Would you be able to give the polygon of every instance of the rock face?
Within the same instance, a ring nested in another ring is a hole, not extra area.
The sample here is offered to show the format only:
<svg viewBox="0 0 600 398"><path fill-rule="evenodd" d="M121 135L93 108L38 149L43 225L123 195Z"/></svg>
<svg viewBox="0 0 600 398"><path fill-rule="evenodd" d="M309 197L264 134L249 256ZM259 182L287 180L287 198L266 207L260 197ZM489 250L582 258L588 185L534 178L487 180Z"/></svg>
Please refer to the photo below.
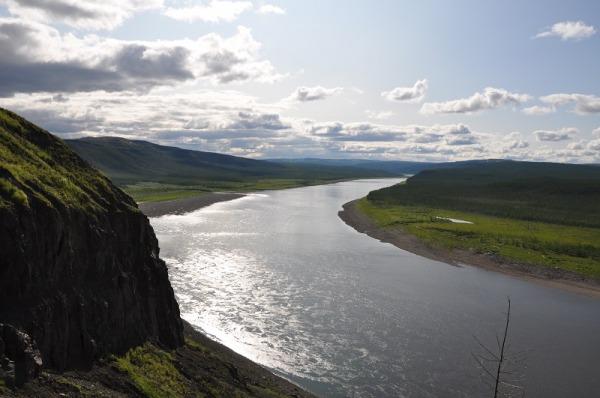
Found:
<svg viewBox="0 0 600 398"><path fill-rule="evenodd" d="M0 374L6 380L17 386L21 386L29 379L37 377L42 367L42 361L40 353L30 336L10 325L5 325L0 323Z"/></svg>
<svg viewBox="0 0 600 398"><path fill-rule="evenodd" d="M146 341L152 341L167 348L179 347L183 342L182 325L165 263L159 259L158 243L148 220L137 208L135 202L82 160L57 138L10 112L0 109L0 321L5 338L0 338L0 360L15 362L15 374L34 375L37 367L35 350L39 349L44 366L59 370L90 367L94 359L109 353L121 353ZM20 355L28 358L21 366L16 361Z"/></svg>

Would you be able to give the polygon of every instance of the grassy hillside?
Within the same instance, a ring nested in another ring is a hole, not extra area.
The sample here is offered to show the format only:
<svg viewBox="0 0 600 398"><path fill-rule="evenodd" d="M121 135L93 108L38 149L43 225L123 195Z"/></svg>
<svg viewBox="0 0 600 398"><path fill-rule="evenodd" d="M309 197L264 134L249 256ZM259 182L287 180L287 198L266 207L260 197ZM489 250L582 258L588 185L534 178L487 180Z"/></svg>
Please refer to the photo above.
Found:
<svg viewBox="0 0 600 398"><path fill-rule="evenodd" d="M82 207L88 209L98 209L106 207L109 202L124 201L126 196L111 188L107 179L96 171L92 169L69 149L66 145L52 135L11 112L0 108L0 206L28 205L28 196L32 196L52 206L59 203L68 207Z"/></svg>
<svg viewBox="0 0 600 398"><path fill-rule="evenodd" d="M390 172L346 166L303 164L282 164L215 153L187 150L179 148L158 145L144 141L130 140L112 137L86 138L65 142L82 157L104 173L138 200L163 200L184 197L215 190L232 190L239 191L286 188L346 179L390 176Z"/></svg>
<svg viewBox="0 0 600 398"><path fill-rule="evenodd" d="M372 192L358 204L358 208L383 228L399 228L422 239L428 244L449 249L461 249L493 256L503 261L542 266L552 270L563 270L600 281L600 168L592 166L540 163L497 161L475 167L429 170L421 172L404 183ZM470 223L456 223L447 219L465 220Z"/></svg>
<svg viewBox="0 0 600 398"><path fill-rule="evenodd" d="M403 184L371 192L368 197L369 201L390 204L417 205L479 213L495 216L562 224L600 227L600 168L586 165L501 161L481 165L444 169L426 170L410 178Z"/></svg>

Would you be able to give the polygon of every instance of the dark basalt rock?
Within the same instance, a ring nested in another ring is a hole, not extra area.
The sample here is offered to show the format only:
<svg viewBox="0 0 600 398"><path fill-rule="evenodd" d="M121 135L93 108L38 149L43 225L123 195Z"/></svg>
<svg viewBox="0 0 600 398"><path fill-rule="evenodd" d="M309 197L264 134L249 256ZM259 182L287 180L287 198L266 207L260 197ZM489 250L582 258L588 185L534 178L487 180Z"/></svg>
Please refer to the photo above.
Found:
<svg viewBox="0 0 600 398"><path fill-rule="evenodd" d="M157 240L147 218L138 210L135 202L82 160L55 137L10 112L0 109L0 228L0 322L4 323L4 336L21 336L3 340L0 347L12 362L18 350L26 355L25 377L33 376L37 367L35 348L28 352L24 347L37 345L45 366L58 370L90 367L95 359L110 353L121 353L148 340L168 349L183 345L182 325L165 263L160 258ZM30 367L31 357L36 366Z"/></svg>
<svg viewBox="0 0 600 398"><path fill-rule="evenodd" d="M29 335L15 328L11 325L0 324L0 365L3 378L8 381L10 385L22 386L26 381L37 377L42 367L42 359L39 351Z"/></svg>

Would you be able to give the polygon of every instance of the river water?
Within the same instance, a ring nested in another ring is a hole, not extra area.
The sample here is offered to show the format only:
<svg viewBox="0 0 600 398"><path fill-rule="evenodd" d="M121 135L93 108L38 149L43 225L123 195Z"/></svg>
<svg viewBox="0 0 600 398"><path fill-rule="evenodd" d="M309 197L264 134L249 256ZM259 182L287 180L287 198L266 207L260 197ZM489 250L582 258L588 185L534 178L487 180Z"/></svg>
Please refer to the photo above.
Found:
<svg viewBox="0 0 600 398"><path fill-rule="evenodd" d="M419 257L359 233L343 223L336 215L342 204L400 180L379 179L267 192L217 204L186 214L151 218L184 319L225 345L323 397L490 397L486 381L472 356L485 353L476 340L495 350L496 336L504 326L507 297L512 298L509 357L515 359L513 370L526 390L526 397L600 397L600 300L468 266L457 267Z"/></svg>

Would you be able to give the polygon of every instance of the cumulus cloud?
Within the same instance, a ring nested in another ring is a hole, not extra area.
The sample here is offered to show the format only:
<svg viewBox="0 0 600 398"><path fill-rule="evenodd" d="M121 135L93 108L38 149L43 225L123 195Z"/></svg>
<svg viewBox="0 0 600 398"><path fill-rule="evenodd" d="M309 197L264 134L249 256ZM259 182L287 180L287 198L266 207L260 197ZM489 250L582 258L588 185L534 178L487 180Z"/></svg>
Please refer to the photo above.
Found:
<svg viewBox="0 0 600 398"><path fill-rule="evenodd" d="M284 9L278 6L270 4L265 4L261 6L255 11L259 14L277 14L282 15L286 13Z"/></svg>
<svg viewBox="0 0 600 398"><path fill-rule="evenodd" d="M178 88L162 87L141 96L132 92L81 92L59 95L44 93L22 94L0 99L0 105L15 111L64 138L112 135L193 149L220 152L253 157L266 157L315 156L320 157L349 156L385 159L436 160L486 158L507 158L539 160L592 162L600 160L600 137L585 144L583 149L578 145L558 147L562 142L556 142L553 148L532 148L519 132L507 134L476 132L465 124L403 125L364 122L348 123L340 121L319 122L282 116L287 108L280 103L262 103L255 97L232 90L198 89L184 94ZM555 130L574 137L576 129Z"/></svg>
<svg viewBox="0 0 600 398"><path fill-rule="evenodd" d="M126 92L95 92L70 94L67 102L61 97L54 98L45 94L20 94L0 100L1 106L14 110L36 123L65 138L110 135L147 140L167 145L174 145L212 151L259 156L261 151L255 149L259 145L264 149L266 144L272 145L279 150L295 137L290 122L281 117L278 106L258 103L256 98L234 91L196 90L192 93L183 94L169 87L142 96Z"/></svg>
<svg viewBox="0 0 600 398"><path fill-rule="evenodd" d="M145 10L161 8L164 0L114 0L92 1L68 0L0 0L0 4L5 5L10 13L26 20L52 23L61 22L67 25L80 29L90 30L113 29L135 13Z"/></svg>
<svg viewBox="0 0 600 398"><path fill-rule="evenodd" d="M586 145L586 141L582 140L579 141L570 143L567 145L567 149L574 150L581 150L585 149Z"/></svg>
<svg viewBox="0 0 600 398"><path fill-rule="evenodd" d="M270 62L259 58L260 43L254 40L249 29L240 26L235 35L225 38L213 33L202 36L195 40L150 41L129 41L90 36L80 38L72 34L64 34L47 25L13 18L0 18L0 51L2 55L0 62L0 96L8 96L20 92L70 92L104 90L109 91L121 91L130 90L142 92L157 86L168 85L198 79L206 79L216 83L252 80L263 82L271 82L281 77Z"/></svg>
<svg viewBox="0 0 600 398"><path fill-rule="evenodd" d="M517 132L513 132L505 136L501 145L501 149L503 153L512 153L516 150L520 150L525 149L529 147L529 143L523 140L521 133Z"/></svg>
<svg viewBox="0 0 600 398"><path fill-rule="evenodd" d="M536 35L535 38L558 37L562 40L579 40L591 37L596 33L596 29L592 26L586 24L582 21L565 21L556 23L548 30L542 32Z"/></svg>
<svg viewBox="0 0 600 398"><path fill-rule="evenodd" d="M551 106L542 106L536 105L534 106L528 107L523 109L523 113L527 114L528 115L543 115L555 112L555 107Z"/></svg>
<svg viewBox="0 0 600 398"><path fill-rule="evenodd" d="M574 112L581 114L585 114L600 113L600 97L598 97L593 95L558 93L540 97L540 100L553 108L570 104L574 104Z"/></svg>
<svg viewBox="0 0 600 398"><path fill-rule="evenodd" d="M508 105L519 105L526 101L530 100L530 96L526 94L512 93L504 89L487 87L482 93L474 93L471 97L443 102L432 102L423 104L421 108L421 113L426 114L451 113L473 113L488 109L493 109Z"/></svg>
<svg viewBox="0 0 600 398"><path fill-rule="evenodd" d="M440 143L453 146L471 145L477 143L478 139L467 126L462 124L436 125L429 126L415 125L400 126L369 123L357 123L326 122L309 124L307 130L310 135L322 138L327 138L334 141L355 142L409 142L423 144Z"/></svg>
<svg viewBox="0 0 600 398"><path fill-rule="evenodd" d="M600 138L600 127L599 127L595 129L594 129L592 133L593 136L599 138Z"/></svg>
<svg viewBox="0 0 600 398"><path fill-rule="evenodd" d="M171 18L182 21L191 22L201 21L206 22L222 22L220 21L230 22L235 20L243 13L253 8L252 2L247 1L212 0L207 4L194 5L183 7L168 7L164 12L165 15Z"/></svg>
<svg viewBox="0 0 600 398"><path fill-rule="evenodd" d="M307 87L298 87L288 98L289 101L304 102L322 100L337 94L341 92L344 89L340 87L330 88L326 88L321 86Z"/></svg>
<svg viewBox="0 0 600 398"><path fill-rule="evenodd" d="M590 150L600 152L600 139L590 141L587 145L587 148Z"/></svg>
<svg viewBox="0 0 600 398"><path fill-rule="evenodd" d="M422 79L417 81L412 87L397 87L389 91L382 92L381 95L385 98L391 101L410 102L418 102L422 100L426 94L428 87L428 83L426 79Z"/></svg>
<svg viewBox="0 0 600 398"><path fill-rule="evenodd" d="M559 130L538 130L534 132L534 134L538 141L558 142L559 141L571 140L578 132L577 128L570 127L568 128L563 128Z"/></svg>

